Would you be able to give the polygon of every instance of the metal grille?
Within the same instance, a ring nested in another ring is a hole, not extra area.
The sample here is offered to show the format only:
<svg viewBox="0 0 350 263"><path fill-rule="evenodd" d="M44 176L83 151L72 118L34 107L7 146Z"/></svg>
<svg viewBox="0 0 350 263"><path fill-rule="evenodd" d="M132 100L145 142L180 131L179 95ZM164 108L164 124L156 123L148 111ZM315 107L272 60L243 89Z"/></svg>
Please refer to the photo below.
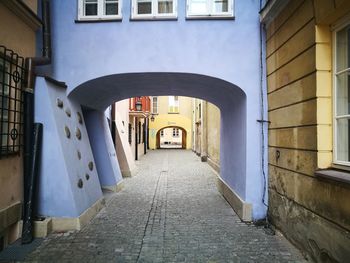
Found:
<svg viewBox="0 0 350 263"><path fill-rule="evenodd" d="M25 70L24 63L24 58L3 46L0 45L0 144L1 148L0 157L1 158L14 154L18 154L22 145L23 131L23 92L22 83L24 83Z"/></svg>

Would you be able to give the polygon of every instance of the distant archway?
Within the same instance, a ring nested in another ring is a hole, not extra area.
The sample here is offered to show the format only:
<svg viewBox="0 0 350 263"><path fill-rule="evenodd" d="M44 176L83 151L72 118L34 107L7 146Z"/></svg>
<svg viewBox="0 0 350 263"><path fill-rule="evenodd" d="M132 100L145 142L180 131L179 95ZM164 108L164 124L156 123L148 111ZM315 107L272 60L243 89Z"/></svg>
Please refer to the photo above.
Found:
<svg viewBox="0 0 350 263"><path fill-rule="evenodd" d="M181 149L186 149L187 147L187 131L183 128L179 126L165 126L167 127L163 127L157 131L156 136L156 148L158 149L162 148L160 146L160 132L165 129L170 128L177 128L181 130L182 132L182 145Z"/></svg>

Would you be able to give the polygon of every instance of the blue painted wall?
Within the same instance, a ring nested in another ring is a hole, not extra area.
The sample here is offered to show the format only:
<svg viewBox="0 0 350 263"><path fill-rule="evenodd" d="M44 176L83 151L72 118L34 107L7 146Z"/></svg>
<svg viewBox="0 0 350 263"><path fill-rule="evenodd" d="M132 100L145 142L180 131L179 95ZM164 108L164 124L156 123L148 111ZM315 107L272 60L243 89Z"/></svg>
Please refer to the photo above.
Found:
<svg viewBox="0 0 350 263"><path fill-rule="evenodd" d="M35 98L35 122L43 123L44 127L43 137L42 160L40 164L40 169L38 193L38 213L43 216L58 217L77 217L102 197L100 182L95 168L91 171L88 166L89 162L95 163L92 153L84 120L80 123L78 117L78 111L82 116L82 111L80 105L67 99L65 89L47 81L43 77L38 77L36 81ZM82 134L80 140L75 136L78 128ZM57 107L57 98L63 102L63 107ZM70 137L66 137L65 126L70 130ZM82 187L77 186L80 179L82 183ZM70 116L66 114L66 111L70 112ZM80 158L78 155L78 150L80 153Z"/></svg>
<svg viewBox="0 0 350 263"><path fill-rule="evenodd" d="M225 150L224 163L231 164L234 157L244 163L239 168L240 174L236 174L235 165L224 166L225 180L244 200L253 204L253 217L257 219L265 216L266 209L262 202L263 183L261 165L261 127L257 120L261 118L260 99L260 77L259 0L235 0L235 20L185 20L185 1L178 0L178 21L130 21L130 1L123 1L122 13L123 17L122 22L90 23L75 23L77 16L77 0L52 1L53 37L53 63L52 70L55 78L67 82L68 86L67 94L73 94L76 87L85 82L105 75L135 72L174 72L195 73L222 79L238 86L246 94L240 98L232 98L231 102L235 104L232 108L228 100L220 105L220 101L211 100L210 96L215 95L217 87L213 86L211 91L206 88L206 94L197 89L189 92L196 97L204 97L226 111L227 123L223 125L226 140L233 136L243 136L246 141L246 145L237 140L231 140L226 144L238 149L239 156L233 153L234 149ZM127 95L134 96L120 87L103 92L105 83L101 82L94 90L86 93L77 93L75 99L95 101L96 107L89 105L101 111L109 99L120 99ZM143 95L182 95L179 89L163 86L164 90L147 88L143 91L150 93ZM229 114L231 109L239 109L230 115ZM230 96L221 95L225 99L230 100ZM228 124L231 118L236 119L233 123Z"/></svg>

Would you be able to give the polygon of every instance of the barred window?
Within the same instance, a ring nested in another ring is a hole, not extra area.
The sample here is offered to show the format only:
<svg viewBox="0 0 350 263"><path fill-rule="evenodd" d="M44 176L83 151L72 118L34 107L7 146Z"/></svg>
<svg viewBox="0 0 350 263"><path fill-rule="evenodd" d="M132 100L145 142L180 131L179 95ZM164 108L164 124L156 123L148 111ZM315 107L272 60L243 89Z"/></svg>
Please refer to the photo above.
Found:
<svg viewBox="0 0 350 263"><path fill-rule="evenodd" d="M18 153L21 145L21 141L23 118L22 114L23 110L22 78L24 75L24 59L12 51L0 45L0 140L1 150L0 157L6 156L11 154Z"/></svg>

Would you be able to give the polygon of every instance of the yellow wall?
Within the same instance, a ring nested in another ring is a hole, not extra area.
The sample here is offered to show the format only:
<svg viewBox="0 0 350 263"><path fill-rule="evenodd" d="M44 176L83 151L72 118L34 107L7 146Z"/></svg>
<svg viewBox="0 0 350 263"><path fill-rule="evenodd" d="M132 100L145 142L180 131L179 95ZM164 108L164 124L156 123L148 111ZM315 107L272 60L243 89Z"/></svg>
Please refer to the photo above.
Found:
<svg viewBox="0 0 350 263"><path fill-rule="evenodd" d="M320 261L327 254L333 260L342 261L350 243L343 232L350 229L350 203L341 201L350 199L350 190L348 185L329 180L321 179L314 174L317 169L331 167L332 163L332 43L330 27L339 17L336 13L342 14L345 10L350 11L350 1L313 0L292 0L267 27L267 40L266 45L267 61L268 107L270 124L269 131L269 211L273 223L301 248L312 256L315 261ZM322 20L322 24L317 23Z"/></svg>
<svg viewBox="0 0 350 263"><path fill-rule="evenodd" d="M212 163L213 161L213 167L218 169L220 164L220 117L220 110L214 105L210 103L207 103L207 137L208 135L207 143L208 151L207 149L208 158Z"/></svg>
<svg viewBox="0 0 350 263"><path fill-rule="evenodd" d="M192 99L188 97L183 97L179 96L179 113L173 113L169 114L169 96L158 96L158 113L155 117L155 120L149 122L149 127L150 131L149 138L149 143L150 149L156 149L156 135L158 131L166 127L173 126L177 126L185 129L187 134L186 145L187 149L191 149L192 125L191 121L192 107Z"/></svg>
<svg viewBox="0 0 350 263"><path fill-rule="evenodd" d="M154 122L151 121L149 124L150 133L149 136L149 143L150 149L156 149L156 135L158 131L166 127L172 126L176 126L181 127L185 129L187 134L186 143L186 145L187 149L191 149L191 136L192 132L191 123L191 119L182 115L178 114L164 114L160 115L157 115Z"/></svg>
<svg viewBox="0 0 350 263"><path fill-rule="evenodd" d="M16 156L5 157L0 160L0 237L4 235L5 246L15 240L19 237L19 224L16 222L20 220L21 214L21 203L23 199L22 155L14 155ZM36 28L33 28L33 25L24 18L23 14L15 13L2 3L0 1L0 44L24 57L31 57L35 56L35 40L36 42L35 32ZM27 0L26 3L30 5L30 8L36 9L37 0Z"/></svg>

